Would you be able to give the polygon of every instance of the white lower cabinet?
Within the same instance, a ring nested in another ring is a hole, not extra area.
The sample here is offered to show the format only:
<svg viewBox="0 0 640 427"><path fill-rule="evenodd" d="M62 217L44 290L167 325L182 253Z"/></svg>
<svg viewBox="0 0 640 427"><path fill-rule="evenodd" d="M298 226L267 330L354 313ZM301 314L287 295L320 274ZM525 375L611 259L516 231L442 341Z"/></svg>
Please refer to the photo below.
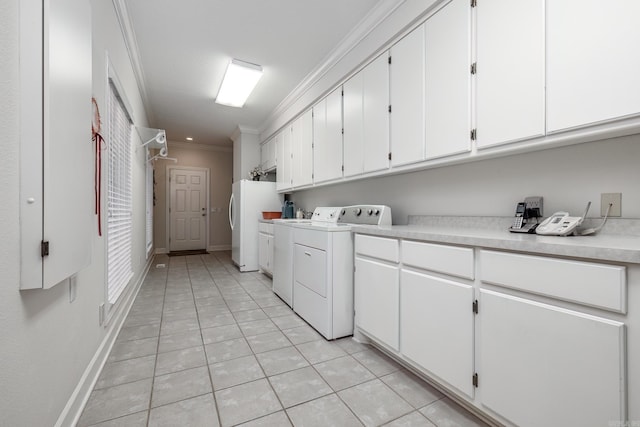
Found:
<svg viewBox="0 0 640 427"><path fill-rule="evenodd" d="M258 244L259 242L258 261L259 267L261 271L269 275L273 275L274 257L274 235L273 224L261 223L260 222L259 227Z"/></svg>
<svg viewBox="0 0 640 427"><path fill-rule="evenodd" d="M259 267L262 271L266 272L268 268L268 241L269 237L267 234L260 232L258 236L258 247L259 249L258 253Z"/></svg>
<svg viewBox="0 0 640 427"><path fill-rule="evenodd" d="M478 322L479 374L479 386L482 392L482 405L519 426L605 426L625 419L624 407L625 371L625 331L622 323L488 290L480 290L480 310Z"/></svg>
<svg viewBox="0 0 640 427"><path fill-rule="evenodd" d="M632 403L638 394L637 365L630 362L635 350L635 341L627 342L626 328L632 329L637 322L632 312L627 314L625 296L635 288L626 282L638 272L625 266L520 254L444 244L355 234L355 302L357 331L388 351L485 415L505 425L530 426L580 426L625 425L636 416L637 406Z"/></svg>
<svg viewBox="0 0 640 427"><path fill-rule="evenodd" d="M399 351L399 270L397 266L386 264L382 262L367 259L356 256L355 261L355 276L354 280L355 292L354 300L355 304L355 317L356 325L362 330L395 351Z"/></svg>
<svg viewBox="0 0 640 427"><path fill-rule="evenodd" d="M267 273L270 277L273 273L273 256L274 252L273 239L273 224L272 224L262 222L258 224L258 266L263 273Z"/></svg>
<svg viewBox="0 0 640 427"><path fill-rule="evenodd" d="M418 272L401 270L400 326L400 350L402 354L440 379L472 398L474 390L471 380L474 372L473 353L474 315L471 308L474 298L474 291L472 286Z"/></svg>

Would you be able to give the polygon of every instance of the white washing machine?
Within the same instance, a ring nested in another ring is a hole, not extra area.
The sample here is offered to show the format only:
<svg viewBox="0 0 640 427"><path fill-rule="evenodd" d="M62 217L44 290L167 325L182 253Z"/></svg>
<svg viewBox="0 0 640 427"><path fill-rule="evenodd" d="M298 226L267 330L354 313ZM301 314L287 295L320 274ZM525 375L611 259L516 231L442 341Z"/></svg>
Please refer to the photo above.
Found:
<svg viewBox="0 0 640 427"><path fill-rule="evenodd" d="M292 253L293 263L293 298L292 309L327 339L335 339L353 334L354 315L353 294L353 240L351 229L351 224L391 225L391 211L389 207L378 205L358 205L340 208L318 207L314 212L311 222L297 223L290 224L293 230L293 249Z"/></svg>
<svg viewBox="0 0 640 427"><path fill-rule="evenodd" d="M293 224L304 222L312 222L308 220L283 219L273 219L274 229L274 264L272 274L272 290L287 304L292 308L293 305Z"/></svg>

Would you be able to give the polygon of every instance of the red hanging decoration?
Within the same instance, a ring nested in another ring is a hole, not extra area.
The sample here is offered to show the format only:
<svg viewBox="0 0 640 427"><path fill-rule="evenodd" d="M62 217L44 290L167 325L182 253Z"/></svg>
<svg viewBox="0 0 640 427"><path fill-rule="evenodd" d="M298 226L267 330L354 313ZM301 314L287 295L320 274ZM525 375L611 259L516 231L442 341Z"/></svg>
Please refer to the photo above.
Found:
<svg viewBox="0 0 640 427"><path fill-rule="evenodd" d="M101 153L105 144L105 140L100 133L101 125L100 115L96 99L92 97L92 104L93 114L91 127L92 129L92 141L95 142L95 160L94 184L95 206L95 213L98 217L98 235L102 237L101 214Z"/></svg>

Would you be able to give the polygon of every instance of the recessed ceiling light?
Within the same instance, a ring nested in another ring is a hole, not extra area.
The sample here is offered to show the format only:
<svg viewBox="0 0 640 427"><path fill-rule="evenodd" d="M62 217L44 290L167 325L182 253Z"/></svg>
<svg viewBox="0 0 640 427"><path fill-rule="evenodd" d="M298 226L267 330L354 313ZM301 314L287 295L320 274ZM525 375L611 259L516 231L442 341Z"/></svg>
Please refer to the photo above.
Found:
<svg viewBox="0 0 640 427"><path fill-rule="evenodd" d="M186 140L189 141L193 141L193 138L191 137L186 137Z"/></svg>
<svg viewBox="0 0 640 427"><path fill-rule="evenodd" d="M223 105L235 107L242 107L262 76L263 72L261 66L243 61L232 59L228 66L217 96L215 102Z"/></svg>

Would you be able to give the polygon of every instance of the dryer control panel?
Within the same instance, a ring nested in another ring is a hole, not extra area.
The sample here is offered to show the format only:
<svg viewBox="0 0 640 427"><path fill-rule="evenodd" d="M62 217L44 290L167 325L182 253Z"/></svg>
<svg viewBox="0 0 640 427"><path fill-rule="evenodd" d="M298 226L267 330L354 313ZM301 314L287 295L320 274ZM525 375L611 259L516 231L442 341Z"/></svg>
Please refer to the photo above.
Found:
<svg viewBox="0 0 640 427"><path fill-rule="evenodd" d="M367 225L392 225L390 207L383 205L354 205L342 208L337 222L340 223Z"/></svg>

